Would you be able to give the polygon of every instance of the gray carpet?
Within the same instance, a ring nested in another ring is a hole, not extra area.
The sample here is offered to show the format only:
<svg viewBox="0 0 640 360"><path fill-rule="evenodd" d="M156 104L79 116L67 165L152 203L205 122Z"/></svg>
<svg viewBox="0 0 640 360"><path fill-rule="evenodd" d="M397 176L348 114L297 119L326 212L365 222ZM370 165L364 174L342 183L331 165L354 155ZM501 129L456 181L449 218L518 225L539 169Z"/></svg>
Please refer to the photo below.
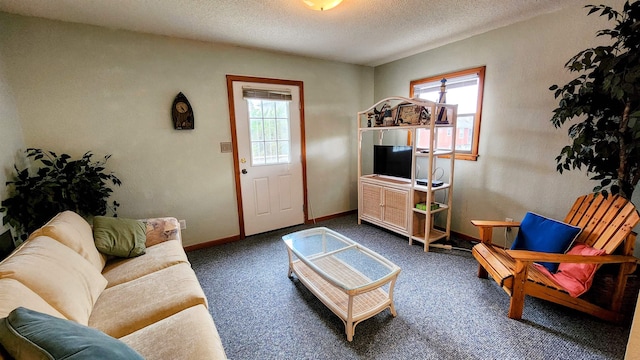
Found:
<svg viewBox="0 0 640 360"><path fill-rule="evenodd" d="M493 280L483 280L476 277L477 264L467 250L434 250L424 254L421 245L409 246L407 239L369 225L357 225L356 217L351 215L316 224L333 229L383 255L401 267L394 298L398 316L394 318L387 310L357 325L353 342L346 341L343 323L296 279L287 278L288 262L286 248L280 236L312 226L299 226L250 237L242 241L189 252L188 256L208 298L210 311L214 319L228 357L233 360L248 359L623 359L629 332L629 325L620 326L609 324L570 309L528 297L526 301L523 319L518 322L507 318L508 298Z"/></svg>

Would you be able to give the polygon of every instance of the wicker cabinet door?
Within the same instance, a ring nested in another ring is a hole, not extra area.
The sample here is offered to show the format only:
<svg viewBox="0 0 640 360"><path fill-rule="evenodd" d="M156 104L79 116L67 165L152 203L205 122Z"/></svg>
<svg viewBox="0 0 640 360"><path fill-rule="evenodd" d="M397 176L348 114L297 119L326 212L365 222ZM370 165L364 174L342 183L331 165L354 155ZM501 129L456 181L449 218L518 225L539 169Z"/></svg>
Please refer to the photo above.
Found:
<svg viewBox="0 0 640 360"><path fill-rule="evenodd" d="M383 217L382 221L390 225L401 228L406 231L408 227L408 219L407 215L408 203L408 196L409 194L407 190L402 190L390 188L383 188L384 205L383 208Z"/></svg>
<svg viewBox="0 0 640 360"><path fill-rule="evenodd" d="M363 182L361 185L362 187L362 202L361 206L362 212L362 216L372 218L378 220L382 220L382 187L378 185L375 185Z"/></svg>

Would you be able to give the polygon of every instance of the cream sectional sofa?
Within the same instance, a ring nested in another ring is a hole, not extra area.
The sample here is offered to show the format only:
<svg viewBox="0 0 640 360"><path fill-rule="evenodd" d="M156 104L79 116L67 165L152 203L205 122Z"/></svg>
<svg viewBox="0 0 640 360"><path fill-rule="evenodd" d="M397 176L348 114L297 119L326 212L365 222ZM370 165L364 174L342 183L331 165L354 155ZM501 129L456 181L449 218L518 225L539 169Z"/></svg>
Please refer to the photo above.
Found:
<svg viewBox="0 0 640 360"><path fill-rule="evenodd" d="M175 218L149 219L146 223L147 232L146 254L131 258L109 258L96 249L90 224L74 212L67 211L59 214L41 228L34 232L27 241L0 263L0 318L4 318L17 307L23 307L94 328L123 342L147 359L227 359L216 328L207 308L207 300L183 249L178 222Z"/></svg>

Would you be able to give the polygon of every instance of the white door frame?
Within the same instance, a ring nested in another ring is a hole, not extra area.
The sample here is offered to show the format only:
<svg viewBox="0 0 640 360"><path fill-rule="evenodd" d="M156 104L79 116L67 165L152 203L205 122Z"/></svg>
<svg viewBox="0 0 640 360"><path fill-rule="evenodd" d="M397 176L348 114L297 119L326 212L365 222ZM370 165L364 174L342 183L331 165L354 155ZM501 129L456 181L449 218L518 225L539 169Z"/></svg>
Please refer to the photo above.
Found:
<svg viewBox="0 0 640 360"><path fill-rule="evenodd" d="M233 152L234 172L238 215L239 219L240 239L245 239L244 213L242 199L241 179L239 155L236 131L236 125L235 102L233 92L233 82L251 82L256 83L295 86L299 88L300 100L300 133L301 139L300 144L302 169L303 193L304 222L308 224L308 203L307 188L306 165L305 123L304 122L304 102L303 81L277 79L232 75L227 75L227 89Z"/></svg>

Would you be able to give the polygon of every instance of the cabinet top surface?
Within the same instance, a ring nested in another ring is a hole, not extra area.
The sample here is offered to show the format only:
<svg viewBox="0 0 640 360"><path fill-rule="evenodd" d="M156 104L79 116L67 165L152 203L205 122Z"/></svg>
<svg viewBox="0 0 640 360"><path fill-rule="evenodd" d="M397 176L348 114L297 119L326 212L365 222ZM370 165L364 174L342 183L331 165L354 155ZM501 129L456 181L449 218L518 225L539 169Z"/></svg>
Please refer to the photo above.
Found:
<svg viewBox="0 0 640 360"><path fill-rule="evenodd" d="M399 178L382 175L373 174L371 175L364 175L359 178L365 181L371 183L396 187L398 188L407 189L411 188L411 181L408 179ZM432 191L442 190L450 188L450 183L442 183L442 185L434 186L431 187ZM428 185L421 185L416 183L413 188L413 189L424 192L428 191Z"/></svg>

